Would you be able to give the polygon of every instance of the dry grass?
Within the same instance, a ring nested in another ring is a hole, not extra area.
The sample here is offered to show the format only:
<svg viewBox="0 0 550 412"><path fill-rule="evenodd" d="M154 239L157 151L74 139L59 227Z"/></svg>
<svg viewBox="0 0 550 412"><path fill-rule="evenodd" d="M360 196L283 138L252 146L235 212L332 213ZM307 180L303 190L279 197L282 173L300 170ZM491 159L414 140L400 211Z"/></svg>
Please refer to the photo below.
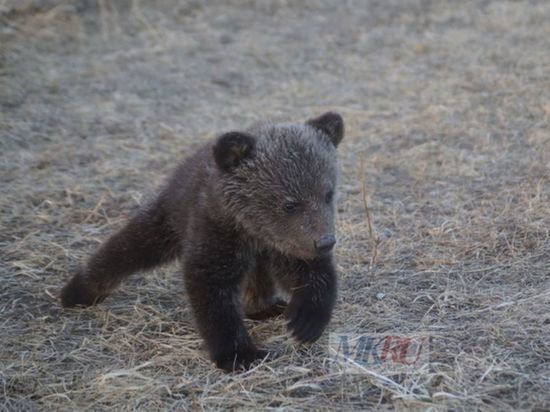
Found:
<svg viewBox="0 0 550 412"><path fill-rule="evenodd" d="M550 409L550 151L549 2L308 1L304 2L200 1L22 1L0 0L0 256L0 410L280 408L291 409L525 409ZM340 201L338 262L341 276L339 302L330 329L351 332L425 333L432 336L430 365L403 376L347 375L330 366L326 338L311 347L297 347L286 337L282 319L249 325L256 339L279 351L279 358L240 375L222 375L206 358L189 312L177 266L132 278L101 306L84 310L61 310L56 296L72 270L149 195L176 162L210 136L270 115L301 119L328 109L338 110L346 117L348 134L341 148L342 175Z"/></svg>

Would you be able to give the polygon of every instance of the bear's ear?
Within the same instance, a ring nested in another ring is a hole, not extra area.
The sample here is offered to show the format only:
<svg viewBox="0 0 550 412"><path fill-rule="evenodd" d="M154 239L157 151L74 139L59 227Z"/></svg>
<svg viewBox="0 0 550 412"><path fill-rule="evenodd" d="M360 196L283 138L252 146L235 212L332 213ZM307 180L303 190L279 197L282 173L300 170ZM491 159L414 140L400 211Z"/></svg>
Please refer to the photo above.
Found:
<svg viewBox="0 0 550 412"><path fill-rule="evenodd" d="M254 151L256 141L254 137L246 133L238 132L229 132L220 136L213 148L213 152L215 160L218 166L222 171L227 172L239 165L239 164L243 159L251 157Z"/></svg>
<svg viewBox="0 0 550 412"><path fill-rule="evenodd" d="M308 120L306 124L315 128L323 132L328 136L335 147L340 143L344 136L344 122L342 117L338 113L332 112L327 112L319 117L312 119Z"/></svg>

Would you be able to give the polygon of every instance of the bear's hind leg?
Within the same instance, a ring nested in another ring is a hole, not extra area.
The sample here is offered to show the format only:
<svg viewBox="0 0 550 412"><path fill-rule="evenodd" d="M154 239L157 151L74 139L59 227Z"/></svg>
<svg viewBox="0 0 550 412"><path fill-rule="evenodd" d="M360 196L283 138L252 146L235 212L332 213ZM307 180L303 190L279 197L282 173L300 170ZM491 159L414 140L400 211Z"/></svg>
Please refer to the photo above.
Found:
<svg viewBox="0 0 550 412"><path fill-rule="evenodd" d="M102 301L120 282L124 278L139 270L148 269L175 258L178 244L176 235L171 229L167 221L161 202L157 201L153 204L142 208L135 217L130 220L125 227L108 239L90 259L87 264L66 284L61 293L61 302L64 307L71 307L77 305L89 306Z"/></svg>

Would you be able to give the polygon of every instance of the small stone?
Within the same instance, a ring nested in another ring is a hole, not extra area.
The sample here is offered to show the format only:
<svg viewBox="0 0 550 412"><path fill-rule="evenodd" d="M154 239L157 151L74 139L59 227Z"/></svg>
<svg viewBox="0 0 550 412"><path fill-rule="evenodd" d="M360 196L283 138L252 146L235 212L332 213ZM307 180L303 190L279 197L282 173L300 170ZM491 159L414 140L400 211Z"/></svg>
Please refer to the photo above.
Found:
<svg viewBox="0 0 550 412"><path fill-rule="evenodd" d="M384 293L380 292L376 294L376 298L379 300L385 299L384 298L386 295Z"/></svg>
<svg viewBox="0 0 550 412"><path fill-rule="evenodd" d="M382 241L386 240L392 237L393 235L393 231L387 228L384 228L379 235L379 239Z"/></svg>

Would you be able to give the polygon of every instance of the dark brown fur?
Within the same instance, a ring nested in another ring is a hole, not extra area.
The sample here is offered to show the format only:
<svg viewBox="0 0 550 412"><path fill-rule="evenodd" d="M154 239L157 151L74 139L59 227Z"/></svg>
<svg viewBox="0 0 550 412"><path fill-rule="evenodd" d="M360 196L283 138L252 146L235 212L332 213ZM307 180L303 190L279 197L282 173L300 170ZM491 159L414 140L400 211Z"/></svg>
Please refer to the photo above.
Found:
<svg viewBox="0 0 550 412"><path fill-rule="evenodd" d="M104 243L81 271L74 276L61 292L62 306L90 305L100 302L126 277L139 270L148 269L177 258L182 260L186 288L199 330L216 365L228 371L249 367L252 362L268 354L254 345L243 323L243 315L256 319L264 319L284 312L289 330L299 342L312 342L319 338L329 321L336 296L336 276L330 251L334 243L334 195L336 180L336 147L343 137L343 120L337 113L327 113L303 124L262 124L243 132L231 132L206 145L181 165L154 201L144 206L128 224ZM291 294L288 306L276 294L277 287Z"/></svg>

